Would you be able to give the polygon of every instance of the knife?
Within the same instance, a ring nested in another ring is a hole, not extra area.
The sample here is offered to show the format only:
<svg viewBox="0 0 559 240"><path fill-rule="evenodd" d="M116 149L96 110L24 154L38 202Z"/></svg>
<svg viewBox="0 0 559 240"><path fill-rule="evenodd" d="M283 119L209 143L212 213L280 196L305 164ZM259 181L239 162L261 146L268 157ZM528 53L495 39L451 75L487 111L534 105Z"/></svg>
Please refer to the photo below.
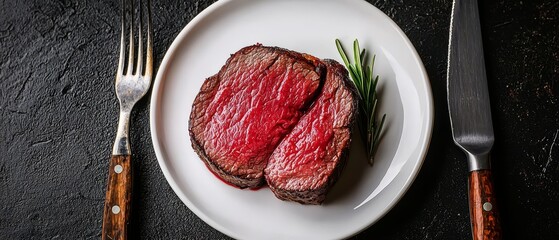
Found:
<svg viewBox="0 0 559 240"><path fill-rule="evenodd" d="M481 32L477 0L454 0L452 10L448 56L447 87L447 97L453 138L456 145L466 152L469 172L468 183L470 216L473 239L501 239L501 231L493 187L490 166L490 152L494 142L494 136L483 52Z"/></svg>

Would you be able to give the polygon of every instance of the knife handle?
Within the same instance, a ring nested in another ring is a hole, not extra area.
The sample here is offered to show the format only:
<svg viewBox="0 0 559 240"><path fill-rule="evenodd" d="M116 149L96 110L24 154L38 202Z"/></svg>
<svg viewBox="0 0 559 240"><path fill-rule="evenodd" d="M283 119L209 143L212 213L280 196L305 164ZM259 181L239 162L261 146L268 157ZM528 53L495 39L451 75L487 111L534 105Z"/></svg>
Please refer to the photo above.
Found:
<svg viewBox="0 0 559 240"><path fill-rule="evenodd" d="M111 159L107 184L102 231L102 240L116 239L123 240L127 239L127 229L131 207L132 185L131 155L112 155Z"/></svg>
<svg viewBox="0 0 559 240"><path fill-rule="evenodd" d="M499 217L493 185L491 171L488 169L471 171L469 175L469 200L471 223L473 239L476 240L494 240L501 239L502 235Z"/></svg>

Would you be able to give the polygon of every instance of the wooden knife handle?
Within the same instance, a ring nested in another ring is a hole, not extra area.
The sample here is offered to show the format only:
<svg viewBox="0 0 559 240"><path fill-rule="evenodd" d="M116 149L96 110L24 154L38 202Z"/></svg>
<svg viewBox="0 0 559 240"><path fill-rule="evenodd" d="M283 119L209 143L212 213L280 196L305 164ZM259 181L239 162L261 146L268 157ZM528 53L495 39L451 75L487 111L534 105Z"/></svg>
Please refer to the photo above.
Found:
<svg viewBox="0 0 559 240"><path fill-rule="evenodd" d="M102 240L113 240L117 239L122 240L127 239L127 229L131 207L132 185L131 155L112 155L111 159L107 184L102 231Z"/></svg>
<svg viewBox="0 0 559 240"><path fill-rule="evenodd" d="M501 239L502 235L498 212L492 180L491 171L487 169L483 170L471 171L469 177L469 200L471 223L473 239L476 240L492 240Z"/></svg>

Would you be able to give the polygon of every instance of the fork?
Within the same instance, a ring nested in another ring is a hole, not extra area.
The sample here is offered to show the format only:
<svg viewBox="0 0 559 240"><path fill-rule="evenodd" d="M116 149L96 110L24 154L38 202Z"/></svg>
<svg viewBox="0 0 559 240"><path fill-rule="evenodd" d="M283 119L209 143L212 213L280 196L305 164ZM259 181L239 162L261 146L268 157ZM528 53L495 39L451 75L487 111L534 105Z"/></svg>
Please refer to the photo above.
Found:
<svg viewBox="0 0 559 240"><path fill-rule="evenodd" d="M139 16L136 63L134 66L134 24L134 5L133 0L127 0L128 4L129 41L128 61L126 73L124 69L124 63L126 52L125 46L126 2L122 0L121 34L120 55L115 84L116 93L120 106L120 110L118 128L110 162L105 201L102 231L102 239L127 239L127 229L131 208L132 184L133 175L132 172L131 153L129 139L129 124L131 111L135 103L145 95L149 89L153 73L152 43L151 34L152 30L151 25L151 16L150 1L148 1L147 28L147 50L145 54L145 68L144 66L142 34L142 24L143 18L141 1L139 8Z"/></svg>

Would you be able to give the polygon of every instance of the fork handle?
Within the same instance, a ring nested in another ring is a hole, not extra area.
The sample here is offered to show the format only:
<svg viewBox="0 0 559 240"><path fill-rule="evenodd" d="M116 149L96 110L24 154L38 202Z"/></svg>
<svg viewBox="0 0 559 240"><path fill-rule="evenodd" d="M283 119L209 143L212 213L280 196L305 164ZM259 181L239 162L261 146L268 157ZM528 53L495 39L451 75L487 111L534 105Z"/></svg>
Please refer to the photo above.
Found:
<svg viewBox="0 0 559 240"><path fill-rule="evenodd" d="M498 211L496 204L496 200L493 187L491 170L487 169L482 170L477 170L469 172L469 200L472 234L474 240L496 240L501 239L502 235L501 230Z"/></svg>
<svg viewBox="0 0 559 240"><path fill-rule="evenodd" d="M122 240L127 239L127 229L131 208L132 182L131 155L112 155L111 159L107 184L102 231L102 240L112 240L117 239Z"/></svg>

